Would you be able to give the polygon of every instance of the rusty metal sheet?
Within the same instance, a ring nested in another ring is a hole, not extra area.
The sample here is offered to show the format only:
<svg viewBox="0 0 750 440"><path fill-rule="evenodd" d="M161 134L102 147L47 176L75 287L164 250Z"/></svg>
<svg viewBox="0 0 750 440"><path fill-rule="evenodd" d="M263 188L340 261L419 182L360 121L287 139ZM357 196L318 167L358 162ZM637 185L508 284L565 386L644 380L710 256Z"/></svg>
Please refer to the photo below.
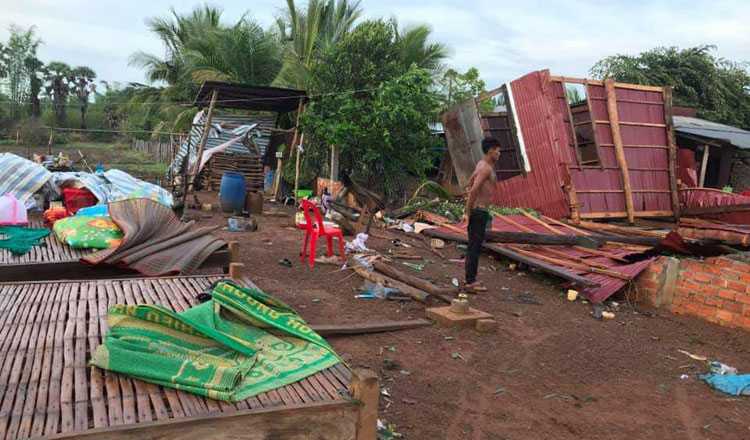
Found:
<svg viewBox="0 0 750 440"><path fill-rule="evenodd" d="M687 188L679 190L680 201L684 208L716 207L721 206L728 206L742 204L750 204L750 197L725 192L720 190L708 188ZM701 218L706 218L718 220L732 224L739 225L750 225L750 211L744 211L742 212L700 215Z"/></svg>
<svg viewBox="0 0 750 440"><path fill-rule="evenodd" d="M570 246L525 246L524 249L550 258L561 259L560 253L598 265L603 265L609 270L621 273L633 279L650 264L653 259L649 258L632 263L626 263L604 256L594 254L584 249ZM581 276L599 284L599 286L580 289L580 293L592 302L600 302L605 300L629 282L624 279L577 269L562 265L546 262L570 273ZM492 224L492 230L508 232L534 232L542 234L549 234L555 231L570 235L572 231L564 227L542 221L546 226L535 220L522 215L503 216L508 220L493 217ZM607 253L619 257L637 254L637 252L625 250L621 248L605 248ZM455 230L441 227L437 229L442 233L448 235L458 236ZM466 230L466 223L460 223L453 226ZM493 244L493 246L507 247L507 245ZM570 261L576 263L581 261Z"/></svg>

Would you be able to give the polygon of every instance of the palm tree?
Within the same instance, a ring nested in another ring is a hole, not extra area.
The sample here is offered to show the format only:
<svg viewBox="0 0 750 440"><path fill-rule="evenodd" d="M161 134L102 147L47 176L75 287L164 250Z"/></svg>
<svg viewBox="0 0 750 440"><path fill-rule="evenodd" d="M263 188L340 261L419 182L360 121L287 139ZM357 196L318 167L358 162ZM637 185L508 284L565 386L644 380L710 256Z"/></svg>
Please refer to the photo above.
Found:
<svg viewBox="0 0 750 440"><path fill-rule="evenodd" d="M67 98L70 93L69 81L71 76L71 68L67 63L52 61L44 69L44 78L47 83L45 87L45 94L52 98L55 122L58 127L64 126L66 118L66 108Z"/></svg>
<svg viewBox="0 0 750 440"><path fill-rule="evenodd" d="M216 29L204 39L193 41L183 53L187 69L193 81L200 82L209 80L262 85L270 84L277 76L281 68L281 48L277 35L271 31L266 31L255 21L242 17L233 27Z"/></svg>
<svg viewBox="0 0 750 440"><path fill-rule="evenodd" d="M449 53L447 46L441 43L429 43L428 41L432 30L430 26L425 24L407 26L399 30L399 27L396 19L392 18L395 35L395 40L402 55L402 61L404 68L408 69L413 64L420 68L428 70L435 79L444 69L443 60L448 57Z"/></svg>
<svg viewBox="0 0 750 440"><path fill-rule="evenodd" d="M71 72L71 92L75 94L79 100L81 116L81 128L86 129L85 115L88 108L90 94L95 93L96 89L94 81L96 77L96 73L91 68L84 66L75 67Z"/></svg>
<svg viewBox="0 0 750 440"><path fill-rule="evenodd" d="M351 2L344 0L309 0L306 11L298 9L294 0L287 0L287 8L276 20L280 36L284 46L284 65L275 83L282 85L303 89L307 89L309 85L309 71L310 63L319 57L324 50L337 42L344 35L351 30L355 22L362 14L359 0Z"/></svg>

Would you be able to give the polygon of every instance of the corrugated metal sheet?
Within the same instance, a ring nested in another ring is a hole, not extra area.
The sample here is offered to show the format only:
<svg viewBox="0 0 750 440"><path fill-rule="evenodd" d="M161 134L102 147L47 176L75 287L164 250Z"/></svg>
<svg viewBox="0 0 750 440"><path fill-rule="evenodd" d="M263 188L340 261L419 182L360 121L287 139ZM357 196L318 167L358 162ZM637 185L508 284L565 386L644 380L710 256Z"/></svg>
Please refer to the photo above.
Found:
<svg viewBox="0 0 750 440"><path fill-rule="evenodd" d="M742 204L750 204L750 197L725 192L720 190L708 188L688 188L679 190L680 201L684 208L716 207L721 206L728 206ZM737 225L750 225L750 211L716 214L708 214L702 215L699 217L713 219Z"/></svg>
<svg viewBox="0 0 750 440"><path fill-rule="evenodd" d="M570 161L569 152L565 144L561 114L553 106L549 96L549 71L536 71L528 74L510 83L515 100L515 111L519 119L531 170L525 176L521 175L498 182L493 203L500 206L523 207L537 210L553 217L563 217L570 213L563 193L564 175L561 165Z"/></svg>
<svg viewBox="0 0 750 440"><path fill-rule="evenodd" d="M740 149L750 149L750 132L739 128L702 119L693 117L681 116L674 116L675 131L679 133L683 133L695 135L707 138L725 141Z"/></svg>
<svg viewBox="0 0 750 440"><path fill-rule="evenodd" d="M525 246L524 249L546 257L562 260L560 252L570 257L570 263L582 264L579 259L598 265L603 265L609 270L621 273L633 279L650 264L653 259L651 258L629 264L604 256L594 254L583 249L569 246ZM586 278L599 284L599 286L580 289L580 293L593 302L599 302L603 301L627 284L628 280L547 262L566 271ZM508 215L506 221L495 217L492 222L492 229L497 231L518 232L529 232L528 230L542 234L549 234L553 233L549 228L565 234L573 234L572 230L547 222L547 227L532 219L521 215ZM618 246L608 245L601 249L614 256L621 257L638 253ZM456 231L446 228L439 228L439 232L450 235L456 235ZM507 247L507 245L496 243L484 246L491 250L493 246ZM458 224L454 226L465 230L466 224ZM512 223L522 226L520 228ZM524 245L514 245L520 247Z"/></svg>
<svg viewBox="0 0 750 440"><path fill-rule="evenodd" d="M586 107L577 107L573 119L577 127L586 127L592 118L595 122L595 135L599 145L600 165L578 167L573 140L573 129L564 90L560 82L551 80L547 70L530 73L512 82L511 87L515 97L516 113L519 119L531 170L526 176L516 176L498 183L494 203L504 206L532 208L552 217L560 217L569 215L568 203L563 187L569 169L572 182L576 190L581 213L609 213L626 211L624 193L619 193L623 186L615 155L606 102L606 91L603 85L589 84L588 89L591 111ZM625 156L629 169L635 211L671 211L671 206L663 92L636 90L616 86L617 108ZM582 157L596 160L596 150L588 147ZM589 129L589 136L594 136L593 129Z"/></svg>
<svg viewBox="0 0 750 440"><path fill-rule="evenodd" d="M207 150L229 141L238 136L231 133L231 130L244 125L259 124L259 129L256 129L262 136L253 138L259 149L259 154L264 154L270 140L271 134L271 130L274 126L275 120L274 116L261 115L255 116L219 116L215 115L212 119L212 126L217 124L222 127L222 131L215 137L209 136L206 141L205 149ZM198 148L205 123L205 116L204 114L191 130L190 137L191 162L193 161ZM188 146L188 139L185 139L170 166L173 173L178 173L187 154ZM242 142L238 141L223 151L227 153L239 152L243 153L249 153L250 151Z"/></svg>

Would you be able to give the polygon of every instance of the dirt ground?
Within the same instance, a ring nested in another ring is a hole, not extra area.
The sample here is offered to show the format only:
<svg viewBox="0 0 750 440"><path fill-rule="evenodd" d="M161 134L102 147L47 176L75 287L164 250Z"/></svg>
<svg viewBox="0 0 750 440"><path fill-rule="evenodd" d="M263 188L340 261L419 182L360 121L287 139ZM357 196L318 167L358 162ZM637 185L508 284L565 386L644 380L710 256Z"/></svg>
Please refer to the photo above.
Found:
<svg viewBox="0 0 750 440"><path fill-rule="evenodd" d="M734 398L711 389L696 378L707 366L677 351L682 350L719 360L744 372L750 371L750 337L746 331L732 330L640 305L631 310L625 297L614 298L621 303L612 320L593 320L589 303L567 301L557 279L522 269L511 272L507 262L482 256L479 277L490 290L471 298L472 306L494 315L500 324L496 334L481 334L471 329L443 329L436 326L397 332L332 338L328 341L355 367L367 367L377 372L390 397L381 396L379 418L386 423L393 423L406 439L613 439L658 438L665 439L750 438L750 398ZM263 290L288 302L310 323L354 323L423 318L425 306L417 302L399 303L374 299L354 299L364 280L336 266L317 263L312 270L299 262L304 231L293 228L293 209L287 208L288 218L258 216L259 230L245 233L218 232L225 238L239 240L248 274ZM400 264L401 269L447 287L452 277L462 278L464 265L443 261L431 252L414 247L409 249L429 261L421 272ZM369 237L368 246L385 253L393 246L390 240ZM410 244L424 245L402 233L377 229L375 234L392 236ZM224 216L214 211L212 218L198 218L201 224L225 224ZM462 251L449 242L443 253L449 258L460 258ZM216 202L215 194L200 194L201 202ZM282 257L293 262L291 269L277 264ZM279 210L278 205L266 205L266 210ZM318 250L323 253L325 242L321 240Z"/></svg>

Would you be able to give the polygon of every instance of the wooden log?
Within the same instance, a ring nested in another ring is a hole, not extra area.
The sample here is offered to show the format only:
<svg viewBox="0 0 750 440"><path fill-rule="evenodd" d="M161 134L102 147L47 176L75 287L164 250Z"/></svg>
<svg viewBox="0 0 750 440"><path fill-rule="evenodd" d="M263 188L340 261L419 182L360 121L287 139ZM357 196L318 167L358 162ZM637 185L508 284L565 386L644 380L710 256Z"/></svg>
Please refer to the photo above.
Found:
<svg viewBox="0 0 750 440"><path fill-rule="evenodd" d="M233 262L229 264L229 277L235 280L238 280L244 276L245 271L245 267L243 263L237 263Z"/></svg>
<svg viewBox="0 0 750 440"><path fill-rule="evenodd" d="M349 390L352 396L359 402L360 406L357 413L356 432L355 440L372 440L377 438L378 401L380 392L378 377L373 371L364 369L355 369L352 373L352 380L349 386Z"/></svg>
<svg viewBox="0 0 750 440"><path fill-rule="evenodd" d="M422 319L417 320L397 321L390 321L374 323L338 324L310 324L309 327L321 336L326 337L341 335L354 335L395 331L425 327L431 325L430 321Z"/></svg>
<svg viewBox="0 0 750 440"><path fill-rule="evenodd" d="M494 244L486 243L482 246L488 250L505 257L528 265L580 285L588 287L597 287L601 284L570 272L558 267L553 266L542 261L527 257L511 250L500 244ZM467 243L468 237L444 233L438 230L431 229L423 232L427 235L445 240Z"/></svg>
<svg viewBox="0 0 750 440"><path fill-rule="evenodd" d="M216 105L218 93L218 89L214 89L212 92L209 108L207 114L203 132L202 133L196 156L195 164L193 165L192 174L197 175L200 169L200 164L210 130L211 126L211 123ZM192 192L193 188L193 185L191 181L187 192ZM185 159L189 162L189 156Z"/></svg>
<svg viewBox="0 0 750 440"><path fill-rule="evenodd" d="M407 284L420 290L429 293L450 303L458 289L456 288L439 288L430 282L421 278L405 273L391 266L379 261L375 261L373 264L374 269L390 277Z"/></svg>
<svg viewBox="0 0 750 440"><path fill-rule="evenodd" d="M408 295L415 300L426 304L432 296L428 293L383 275L372 272L361 266L353 268L358 275L374 283L382 284L383 286L395 288Z"/></svg>
<svg viewBox="0 0 750 440"><path fill-rule="evenodd" d="M665 233L657 232L635 228L615 225L606 223L600 223L585 221L581 221L578 226L584 227L590 229L597 230L601 230L624 234L639 235L650 237L662 238L667 234Z"/></svg>
<svg viewBox="0 0 750 440"><path fill-rule="evenodd" d="M491 231L485 231L485 241L497 243L510 243L561 246L567 246L582 247L586 251L600 247L609 242L633 244L644 246L657 246L661 241L661 237L641 236L597 235L563 235L517 232Z"/></svg>
<svg viewBox="0 0 750 440"><path fill-rule="evenodd" d="M619 125L620 123L618 115L616 97L614 83L610 77L605 80L605 88L607 100L607 107L610 125L614 146L615 154L623 184L624 194L627 217L630 224L634 224L634 207L628 167L623 148Z"/></svg>

